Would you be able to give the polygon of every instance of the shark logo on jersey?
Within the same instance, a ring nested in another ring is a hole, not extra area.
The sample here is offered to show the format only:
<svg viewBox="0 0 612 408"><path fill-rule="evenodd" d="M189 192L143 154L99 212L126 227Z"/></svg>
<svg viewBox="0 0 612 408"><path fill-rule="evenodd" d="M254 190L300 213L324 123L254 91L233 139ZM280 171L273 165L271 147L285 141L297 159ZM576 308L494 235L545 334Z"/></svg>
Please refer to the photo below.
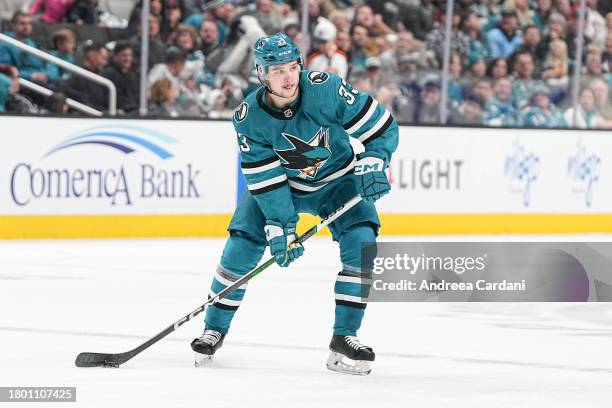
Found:
<svg viewBox="0 0 612 408"><path fill-rule="evenodd" d="M322 126L309 142L305 142L295 136L283 132L284 138L294 147L286 150L275 150L276 154L280 157L282 165L288 169L300 171L298 177L304 179L316 177L318 170L324 165L331 155L331 151L329 148L329 129L325 129L324 132Z"/></svg>
<svg viewBox="0 0 612 408"><path fill-rule="evenodd" d="M330 75L324 72L314 71L312 71L308 73L308 79L313 85L317 84L316 85L325 83L328 79Z"/></svg>
<svg viewBox="0 0 612 408"><path fill-rule="evenodd" d="M244 102L243 102L235 109L234 118L237 122L241 122L247 117L248 111L248 107L249 109L248 103Z"/></svg>

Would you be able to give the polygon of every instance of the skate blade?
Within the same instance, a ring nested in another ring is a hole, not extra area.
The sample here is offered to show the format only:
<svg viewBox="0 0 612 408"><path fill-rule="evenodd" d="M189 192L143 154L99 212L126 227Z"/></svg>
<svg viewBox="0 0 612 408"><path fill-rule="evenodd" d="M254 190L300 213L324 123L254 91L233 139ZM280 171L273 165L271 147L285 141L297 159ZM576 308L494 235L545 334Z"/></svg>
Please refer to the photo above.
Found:
<svg viewBox="0 0 612 408"><path fill-rule="evenodd" d="M371 373L371 368L370 361L358 360L352 360L345 356L339 353L335 352L331 352L326 365L329 370L345 374L366 376Z"/></svg>
<svg viewBox="0 0 612 408"><path fill-rule="evenodd" d="M195 352L195 356L194 365L196 367L200 367L205 366L211 364L213 360L213 356L212 355L208 355Z"/></svg>

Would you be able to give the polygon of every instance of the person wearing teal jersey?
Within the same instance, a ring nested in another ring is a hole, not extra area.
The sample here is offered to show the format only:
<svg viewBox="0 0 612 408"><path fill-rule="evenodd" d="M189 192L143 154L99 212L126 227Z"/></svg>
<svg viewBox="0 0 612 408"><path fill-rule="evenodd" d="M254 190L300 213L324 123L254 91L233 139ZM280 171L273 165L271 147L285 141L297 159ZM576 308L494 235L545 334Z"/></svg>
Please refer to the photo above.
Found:
<svg viewBox="0 0 612 408"><path fill-rule="evenodd" d="M294 244L287 246L296 236L295 231L299 213L308 213L325 217L359 193L363 200L330 225L333 239L339 243L343 268L335 280L335 316L328 369L353 374L368 374L374 357L372 349L360 343L356 336L364 315L369 287L370 259L361 260L361 244L375 242L380 224L374 202L391 190L385 171L398 142L398 127L390 113L372 97L356 90L333 73L302 70L302 53L288 36L279 33L256 41L253 52L256 71L262 86L246 98L232 116L241 155L241 167L248 187L237 208L228 229L230 233L211 286L211 297L220 292L256 266L268 244L278 264L285 267L302 255L305 248ZM246 288L241 287L206 310L204 334L191 343L196 355L196 365L210 359L223 342L233 317L241 302ZM356 155L350 144L350 136L364 144L365 152Z"/></svg>

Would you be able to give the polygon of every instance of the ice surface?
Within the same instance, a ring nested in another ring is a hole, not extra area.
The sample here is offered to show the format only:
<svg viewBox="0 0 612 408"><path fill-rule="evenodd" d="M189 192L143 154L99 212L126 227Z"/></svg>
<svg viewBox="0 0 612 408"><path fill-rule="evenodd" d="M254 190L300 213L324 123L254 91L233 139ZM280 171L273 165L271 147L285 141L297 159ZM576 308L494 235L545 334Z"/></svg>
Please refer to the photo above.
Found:
<svg viewBox="0 0 612 408"><path fill-rule="evenodd" d="M369 305L360 338L378 353L371 376L357 377L329 372L324 368L333 319L333 286L336 273L340 270L337 247L327 237L307 241L305 256L287 271L273 266L252 281L224 346L210 367L195 369L189 342L202 331L200 316L118 369L74 367L74 359L80 351L121 352L131 349L204 302L224 241L212 239L60 241L0 241L0 386L77 386L77 403L65 403L58 406L99 407L268 407L456 407L611 407L612 393L612 304L377 303ZM491 237L472 237L463 239L488 241ZM575 236L554 239L585 240ZM511 240L535 239L513 236ZM27 407L50 405L29 403Z"/></svg>

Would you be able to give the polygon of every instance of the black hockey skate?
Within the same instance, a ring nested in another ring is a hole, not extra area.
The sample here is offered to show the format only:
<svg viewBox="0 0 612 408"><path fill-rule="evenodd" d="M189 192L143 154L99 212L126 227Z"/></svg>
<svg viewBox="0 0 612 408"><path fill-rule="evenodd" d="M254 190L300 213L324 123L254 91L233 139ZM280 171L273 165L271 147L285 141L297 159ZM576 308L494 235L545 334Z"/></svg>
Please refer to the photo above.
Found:
<svg viewBox="0 0 612 408"><path fill-rule="evenodd" d="M330 370L347 374L360 375L368 375L371 371L370 362L375 360L375 354L372 348L362 345L355 336L351 336L333 335L332 339L329 346L331 353L327 361L327 368Z"/></svg>
<svg viewBox="0 0 612 408"><path fill-rule="evenodd" d="M191 344L191 348L195 353L195 366L199 367L211 361L216 350L222 346L225 335L214 330L206 329L200 337L193 340Z"/></svg>

